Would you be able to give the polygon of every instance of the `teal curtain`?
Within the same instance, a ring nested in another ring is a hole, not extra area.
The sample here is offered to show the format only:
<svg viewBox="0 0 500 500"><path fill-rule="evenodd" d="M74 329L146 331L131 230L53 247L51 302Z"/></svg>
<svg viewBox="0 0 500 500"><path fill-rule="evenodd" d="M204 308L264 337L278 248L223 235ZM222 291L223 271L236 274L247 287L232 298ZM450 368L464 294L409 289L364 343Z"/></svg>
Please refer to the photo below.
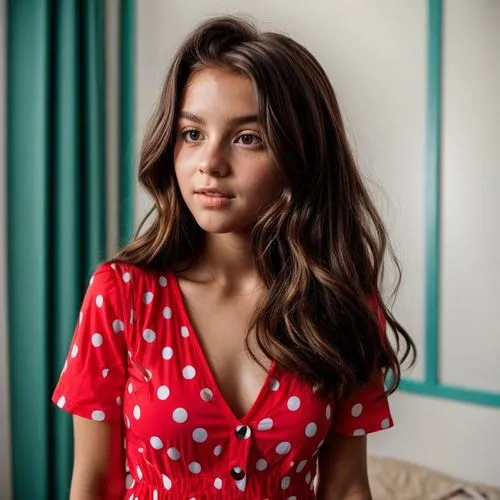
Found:
<svg viewBox="0 0 500 500"><path fill-rule="evenodd" d="M51 392L59 376L74 328L81 300L92 271L100 261L106 258L106 180L105 51L105 2L100 0L11 0L7 4L7 87L8 289L12 451L14 499L61 500L68 498L72 461L72 436L71 417L58 410L50 401ZM122 82L119 103L128 103L129 108L121 113L121 120L132 120L132 63L128 62L127 69L120 73L129 80ZM131 180L123 180L121 197L125 196L130 205L120 221L122 240L129 236L132 223L131 192ZM120 172L127 177L132 171L131 152L122 155ZM120 146L131 143L132 124L121 125ZM125 13L123 27L132 26L132 0L120 4ZM131 41L128 43L128 57L132 59Z"/></svg>

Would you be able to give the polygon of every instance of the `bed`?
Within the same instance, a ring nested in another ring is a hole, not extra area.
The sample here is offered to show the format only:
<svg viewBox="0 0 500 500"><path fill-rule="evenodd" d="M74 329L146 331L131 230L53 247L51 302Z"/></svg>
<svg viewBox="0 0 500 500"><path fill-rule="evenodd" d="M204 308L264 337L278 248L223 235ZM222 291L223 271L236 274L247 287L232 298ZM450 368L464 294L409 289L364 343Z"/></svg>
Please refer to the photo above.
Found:
<svg viewBox="0 0 500 500"><path fill-rule="evenodd" d="M500 488L464 481L415 464L399 460L374 456L368 456L368 468L370 483L374 500L457 500L462 499L485 500L500 500Z"/></svg>

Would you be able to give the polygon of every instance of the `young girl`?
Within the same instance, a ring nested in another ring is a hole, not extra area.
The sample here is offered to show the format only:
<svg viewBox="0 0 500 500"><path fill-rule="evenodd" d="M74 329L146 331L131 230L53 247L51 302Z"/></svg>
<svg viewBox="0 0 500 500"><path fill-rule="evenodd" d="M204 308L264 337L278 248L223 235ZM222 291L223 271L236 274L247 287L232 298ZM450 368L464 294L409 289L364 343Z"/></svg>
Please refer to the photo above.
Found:
<svg viewBox="0 0 500 500"><path fill-rule="evenodd" d="M70 499L98 499L330 499L370 500L371 496L367 477L366 434L393 426L386 397L398 387L401 363L385 335L387 321L395 334L397 348L404 339L403 361L416 351L407 333L383 305L378 288L386 246L386 231L363 185L349 147L335 95L322 67L304 47L280 33L259 33L246 21L226 16L202 23L179 48L168 74L140 154L139 179L154 200L153 219L113 260L96 269L86 294L68 357L52 400L74 416L74 467ZM391 370L392 386L384 392L384 375Z"/></svg>

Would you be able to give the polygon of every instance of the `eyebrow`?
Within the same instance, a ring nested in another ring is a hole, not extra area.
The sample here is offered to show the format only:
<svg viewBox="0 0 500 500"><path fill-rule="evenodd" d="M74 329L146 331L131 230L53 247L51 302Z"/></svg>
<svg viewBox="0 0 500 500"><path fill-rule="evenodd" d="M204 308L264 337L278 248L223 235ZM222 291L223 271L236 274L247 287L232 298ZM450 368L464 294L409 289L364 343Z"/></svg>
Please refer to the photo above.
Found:
<svg viewBox="0 0 500 500"><path fill-rule="evenodd" d="M240 125L250 123L258 123L258 115L241 115L243 116L238 116L230 118L227 123L231 125ZM198 123L205 126L206 123L204 119L198 116L193 113L186 111L181 111L179 117Z"/></svg>

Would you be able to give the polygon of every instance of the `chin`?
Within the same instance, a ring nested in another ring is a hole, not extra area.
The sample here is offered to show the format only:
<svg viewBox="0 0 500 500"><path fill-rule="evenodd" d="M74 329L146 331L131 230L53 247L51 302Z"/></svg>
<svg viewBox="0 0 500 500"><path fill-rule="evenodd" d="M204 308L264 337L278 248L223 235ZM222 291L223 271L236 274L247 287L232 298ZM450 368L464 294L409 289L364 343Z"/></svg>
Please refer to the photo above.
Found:
<svg viewBox="0 0 500 500"><path fill-rule="evenodd" d="M250 232L249 231L250 224L246 223L245 225L244 221L228 220L225 221L221 220L218 221L214 220L206 221L208 220L201 220L197 218L196 220L199 226L204 232L212 234L244 233Z"/></svg>

